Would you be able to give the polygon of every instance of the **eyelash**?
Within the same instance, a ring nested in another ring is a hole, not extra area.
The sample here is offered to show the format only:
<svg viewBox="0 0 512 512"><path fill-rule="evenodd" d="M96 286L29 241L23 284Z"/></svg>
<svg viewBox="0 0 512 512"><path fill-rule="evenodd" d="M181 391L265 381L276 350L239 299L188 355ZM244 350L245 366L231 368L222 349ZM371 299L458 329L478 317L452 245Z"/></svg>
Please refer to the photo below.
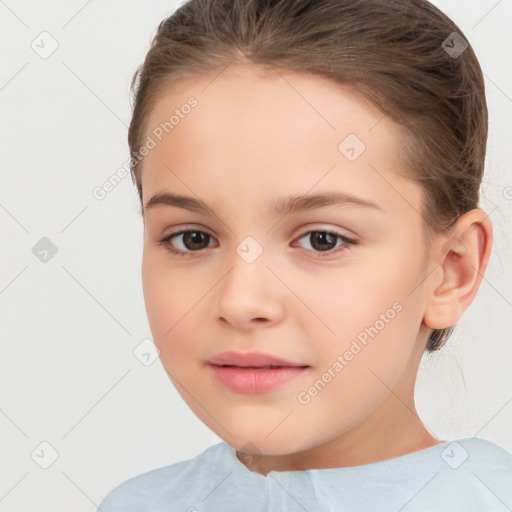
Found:
<svg viewBox="0 0 512 512"><path fill-rule="evenodd" d="M328 230L311 230L304 233L297 238L298 241L305 236L314 233L326 233L334 236L342 240L343 244L327 251L313 251L321 257L327 257L347 249L351 245L356 245L357 241L346 236L336 231ZM171 240L175 237L186 233L197 232L204 234L212 239L214 237L203 231L195 229L189 229L187 230L183 230L168 234L163 238L155 240L166 249L178 256L183 257L193 253L198 253L205 249L200 249L195 251L189 250L185 251L174 248L171 244Z"/></svg>

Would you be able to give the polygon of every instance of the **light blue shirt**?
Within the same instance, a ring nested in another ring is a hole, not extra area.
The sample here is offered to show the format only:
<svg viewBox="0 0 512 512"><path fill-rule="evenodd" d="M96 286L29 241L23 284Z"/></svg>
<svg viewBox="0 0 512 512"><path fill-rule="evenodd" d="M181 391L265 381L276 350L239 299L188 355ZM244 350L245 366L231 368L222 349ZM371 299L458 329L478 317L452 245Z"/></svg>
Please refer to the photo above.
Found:
<svg viewBox="0 0 512 512"><path fill-rule="evenodd" d="M197 512L210 511L221 512L236 511L317 512L334 511L409 512L418 511L503 512L512 509L512 453L493 443L479 438L467 438L454 441L448 441L436 446L386 460L359 466L298 471L272 471L264 475L252 471L239 461L233 448L223 442L210 447L194 458L147 472L124 482L109 493L99 505L98 512Z"/></svg>

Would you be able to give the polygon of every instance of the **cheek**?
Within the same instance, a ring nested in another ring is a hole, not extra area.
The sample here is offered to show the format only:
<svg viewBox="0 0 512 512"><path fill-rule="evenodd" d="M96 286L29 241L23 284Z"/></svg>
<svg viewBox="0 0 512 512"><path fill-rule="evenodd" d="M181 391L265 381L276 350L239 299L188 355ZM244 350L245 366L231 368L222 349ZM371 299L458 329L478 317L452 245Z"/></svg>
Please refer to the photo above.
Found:
<svg viewBox="0 0 512 512"><path fill-rule="evenodd" d="M314 286L309 287L308 305L335 334L326 330L311 313L301 316L302 327L317 358L316 377L324 381L336 380L336 384L327 386L333 391L324 394L324 399L339 399L342 395L347 401L360 400L361 396L369 396L385 387L379 380L379 376L391 388L404 368L415 345L423 314L418 294L413 291L421 275L421 261L407 258L385 257L370 264L343 270L338 273L332 272L329 277L316 276ZM357 398L349 391L355 389L366 393ZM305 285L298 293L306 294L308 290ZM337 374L335 379L329 378L332 373ZM338 386L342 391L334 391ZM341 355L342 363L337 359Z"/></svg>
<svg viewBox="0 0 512 512"><path fill-rule="evenodd" d="M161 351L162 359L173 344L170 342L178 337L176 335L187 321L187 314L200 299L202 294L200 288L190 283L186 272L175 268L168 268L165 262L165 256L160 251L151 249L144 249L142 265L142 282L146 311L155 343Z"/></svg>
<svg viewBox="0 0 512 512"><path fill-rule="evenodd" d="M369 327L375 324L380 331L390 331L389 326L393 324L402 328L409 324L419 324L421 320L421 305L418 299L418 294L413 292L422 274L422 263L419 258L415 259L405 256L397 257L391 248L380 253L378 257L361 258L358 262L345 267L325 269L314 273L298 273L289 277L290 281L294 283L294 291L305 305L296 303L304 314L296 317L308 334L313 334L312 328L315 324L321 330L323 339L336 344L338 349L348 340L352 339ZM397 309L401 309L401 313L397 314Z"/></svg>

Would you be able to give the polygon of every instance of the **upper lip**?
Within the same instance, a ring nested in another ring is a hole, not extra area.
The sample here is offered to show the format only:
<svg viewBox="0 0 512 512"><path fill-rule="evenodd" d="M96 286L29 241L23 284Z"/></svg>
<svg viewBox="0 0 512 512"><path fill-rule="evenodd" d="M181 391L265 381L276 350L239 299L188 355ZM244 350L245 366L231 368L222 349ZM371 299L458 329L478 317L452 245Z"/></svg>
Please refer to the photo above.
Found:
<svg viewBox="0 0 512 512"><path fill-rule="evenodd" d="M206 363L220 366L224 365L244 367L263 367L268 366L291 367L297 367L308 366L299 363L295 363L269 354L258 352L246 352L246 353L231 351L218 353L209 359Z"/></svg>

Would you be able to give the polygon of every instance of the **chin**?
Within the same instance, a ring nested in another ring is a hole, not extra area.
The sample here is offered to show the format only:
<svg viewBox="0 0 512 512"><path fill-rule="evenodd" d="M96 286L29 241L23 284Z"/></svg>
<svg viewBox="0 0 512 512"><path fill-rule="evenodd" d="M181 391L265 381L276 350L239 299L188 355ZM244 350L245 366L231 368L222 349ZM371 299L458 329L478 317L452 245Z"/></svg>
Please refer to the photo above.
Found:
<svg viewBox="0 0 512 512"><path fill-rule="evenodd" d="M216 432L226 443L238 451L253 455L278 456L287 455L303 451L313 447L319 443L315 440L308 440L301 436L297 436L284 429L280 436L276 432L267 437L268 431L255 431L254 429L240 430L235 431L227 428L233 436L229 436L226 432Z"/></svg>

